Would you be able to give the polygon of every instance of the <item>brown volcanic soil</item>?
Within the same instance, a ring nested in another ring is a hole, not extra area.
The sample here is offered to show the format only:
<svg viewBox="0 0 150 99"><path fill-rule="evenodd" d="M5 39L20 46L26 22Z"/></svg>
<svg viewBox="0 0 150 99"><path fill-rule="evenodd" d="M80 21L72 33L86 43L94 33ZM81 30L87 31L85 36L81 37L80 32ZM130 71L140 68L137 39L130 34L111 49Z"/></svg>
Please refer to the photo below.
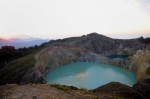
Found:
<svg viewBox="0 0 150 99"><path fill-rule="evenodd" d="M28 84L20 86L15 84L9 84L5 85L0 85L0 99L100 99L98 98L103 99L119 99L117 98L126 99L130 99L126 97L122 97L107 93L95 93L92 91L88 91L80 89L70 89L66 91L58 89L54 87L53 87L49 84Z"/></svg>
<svg viewBox="0 0 150 99"><path fill-rule="evenodd" d="M111 83L105 85L94 90L89 91L82 88L83 89L78 89L74 87L62 86L59 85L59 87L56 85L55 87L51 87L54 85L46 84L28 84L19 86L19 85L14 84L0 85L0 99L136 99L140 98L141 99L146 99L138 93L136 91L129 87L123 84L115 82L111 82ZM58 88L55 88L56 87Z"/></svg>
<svg viewBox="0 0 150 99"><path fill-rule="evenodd" d="M61 90L51 86L52 85L46 84L29 84L21 86L10 84L8 85L0 85L0 97L1 97L0 99L84 99L97 98L99 97L95 95L90 93L91 92L79 90L71 90L67 91ZM113 97L107 95L107 96L108 97L104 96L103 97L110 99Z"/></svg>

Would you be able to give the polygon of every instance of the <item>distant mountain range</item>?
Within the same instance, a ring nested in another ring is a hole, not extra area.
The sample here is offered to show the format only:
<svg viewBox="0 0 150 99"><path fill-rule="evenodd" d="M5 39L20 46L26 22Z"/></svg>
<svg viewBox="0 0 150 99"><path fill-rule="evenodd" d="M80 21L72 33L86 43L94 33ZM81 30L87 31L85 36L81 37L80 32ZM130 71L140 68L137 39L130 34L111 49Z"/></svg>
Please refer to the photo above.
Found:
<svg viewBox="0 0 150 99"><path fill-rule="evenodd" d="M10 46L14 46L16 48L31 47L29 46L39 45L45 42L46 42L50 41L47 39L33 38L28 38L24 39L20 38L14 38L6 39L0 38L0 48L3 46L7 46L5 45Z"/></svg>

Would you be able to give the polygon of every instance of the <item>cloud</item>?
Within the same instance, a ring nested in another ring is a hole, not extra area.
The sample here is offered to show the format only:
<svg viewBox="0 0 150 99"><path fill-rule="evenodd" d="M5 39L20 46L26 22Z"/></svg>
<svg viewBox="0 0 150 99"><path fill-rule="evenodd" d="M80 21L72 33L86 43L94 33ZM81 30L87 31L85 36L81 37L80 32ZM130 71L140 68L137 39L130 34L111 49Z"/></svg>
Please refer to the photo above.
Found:
<svg viewBox="0 0 150 99"><path fill-rule="evenodd" d="M132 1L135 6L139 6L141 4L142 0L132 0Z"/></svg>
<svg viewBox="0 0 150 99"><path fill-rule="evenodd" d="M150 3L148 3L146 4L147 8L149 8L150 10Z"/></svg>

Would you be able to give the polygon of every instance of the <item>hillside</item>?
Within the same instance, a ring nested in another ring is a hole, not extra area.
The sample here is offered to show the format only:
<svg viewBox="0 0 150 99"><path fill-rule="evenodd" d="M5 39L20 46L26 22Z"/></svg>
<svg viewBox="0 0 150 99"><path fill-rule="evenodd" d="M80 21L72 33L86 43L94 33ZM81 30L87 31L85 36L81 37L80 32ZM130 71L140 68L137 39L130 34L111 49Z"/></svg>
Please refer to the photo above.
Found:
<svg viewBox="0 0 150 99"><path fill-rule="evenodd" d="M141 43L139 39L131 39L125 40L119 39L115 39L107 37L106 36L95 33L91 33L91 34L86 35L88 36L83 36L77 39L71 40L69 40L73 38L65 39L65 43L66 42L70 44L76 44L84 46L85 48L95 53L105 55L119 54L123 55L121 54L130 54L131 51L131 55L132 54L138 50L136 49L140 49L144 47L144 44Z"/></svg>
<svg viewBox="0 0 150 99"><path fill-rule="evenodd" d="M150 53L150 48L147 43L142 42L141 39L142 38L124 40L120 39L116 39L110 38L96 33L92 33L87 35L79 37L75 37L67 38L63 39L53 40L47 43L42 44L36 51L36 49L31 53L24 57L11 61L3 66L0 70L0 84L14 83L18 84L39 83L46 83L45 77L46 75L52 68L63 65L73 62L80 61L87 62L85 61L93 62L110 64L112 65L121 67L128 70L136 73L136 76L137 82L142 81L145 79L149 79L150 75L149 71ZM124 55L129 56L126 58L110 58L108 57L113 55ZM134 88L137 90L141 90L141 86L140 88ZM146 82L148 83L147 85L149 86L150 82ZM141 64L143 65L139 65L139 63ZM108 87L107 86L106 91ZM141 85L144 86L146 85ZM149 87L148 90L150 89Z"/></svg>
<svg viewBox="0 0 150 99"><path fill-rule="evenodd" d="M6 79L8 79L11 77L15 77L17 74L12 73L19 67L23 65L25 69L27 65L28 66L25 62L26 58L28 60L26 57L31 57L35 58L28 62L30 65L30 62L33 64L29 69L25 70L27 72L25 72L21 75L20 76L20 82L16 82L17 83L28 83L32 82L33 83L38 82L45 79L46 78L44 78L46 74L50 69L55 67L56 66L67 64L74 61L91 61L95 62L111 64L125 68L130 69L130 67L129 66L125 67L130 62L123 62L126 61L121 59L117 60L110 59L106 56L115 55L133 55L139 50L145 47L146 45L147 44L143 43L138 39L131 39L127 40L113 39L96 33L92 33L85 36L68 38L56 40L53 40L49 42L44 45L46 47L39 46L42 47L37 49L37 51L35 50L31 51L36 53L29 55L23 58L18 59L11 62L7 64L1 69L0 70L1 79L0 84L11 83L13 83L14 81L18 81L16 77L16 80L10 79L9 83ZM12 68L12 63L13 65L14 68ZM34 76L32 78L31 74L32 75ZM39 49L42 51L38 51ZM9 75L5 74L9 73ZM46 81L41 81L44 82Z"/></svg>

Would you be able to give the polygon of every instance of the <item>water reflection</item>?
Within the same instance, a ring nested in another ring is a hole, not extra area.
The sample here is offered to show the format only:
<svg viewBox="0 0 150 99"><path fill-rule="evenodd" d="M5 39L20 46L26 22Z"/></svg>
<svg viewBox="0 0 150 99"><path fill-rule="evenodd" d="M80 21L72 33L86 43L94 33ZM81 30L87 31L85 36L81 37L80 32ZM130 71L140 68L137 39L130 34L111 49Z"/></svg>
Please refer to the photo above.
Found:
<svg viewBox="0 0 150 99"><path fill-rule="evenodd" d="M83 87L89 89L93 89L108 83L114 81L123 83L129 85L127 86L132 86L135 82L135 74L132 73L121 68L116 67L114 66L103 64L94 63L90 62L77 62L75 63L74 63L66 65L52 69L46 77L46 80L50 83L56 83L64 85L74 86L79 88Z"/></svg>
<svg viewBox="0 0 150 99"><path fill-rule="evenodd" d="M83 78L85 75L85 73L83 72L80 73L75 76L78 78Z"/></svg>

